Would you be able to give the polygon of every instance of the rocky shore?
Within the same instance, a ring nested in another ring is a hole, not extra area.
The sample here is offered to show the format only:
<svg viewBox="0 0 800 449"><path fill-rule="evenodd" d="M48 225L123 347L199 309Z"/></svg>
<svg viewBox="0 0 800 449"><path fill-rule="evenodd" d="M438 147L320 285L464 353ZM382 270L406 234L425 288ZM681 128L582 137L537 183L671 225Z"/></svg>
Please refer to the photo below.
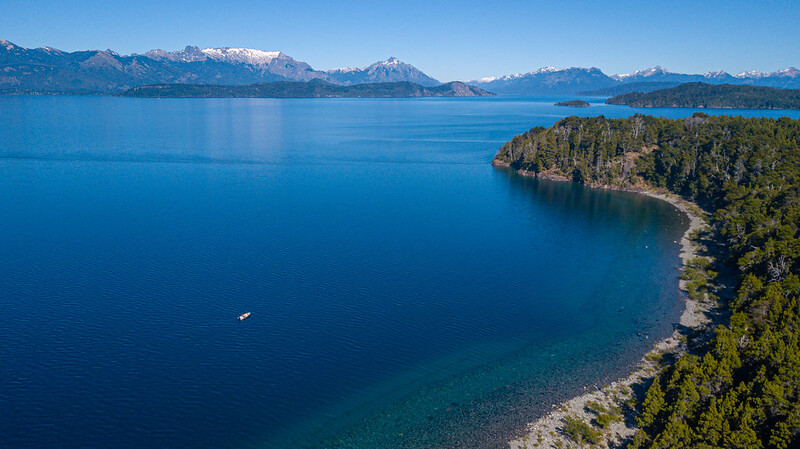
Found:
<svg viewBox="0 0 800 449"><path fill-rule="evenodd" d="M608 448L622 447L636 432L633 403L645 390L666 360L673 360L687 352L687 340L690 334L706 333L714 324L709 316L714 304L703 298L693 299L684 293L685 309L675 330L671 336L654 344L649 352L642 359L636 370L627 377L597 389L589 390L584 394L560 404L554 404L548 414L530 423L524 436L509 442L510 449L553 448L562 449L582 446L575 440L575 429L591 433L596 442L593 447ZM648 196L668 202L687 215L690 223L681 240L681 258L684 269L693 258L701 257L702 245L693 237L707 228L707 222L703 212L697 205L667 192L659 192L644 186L625 188L615 186L586 184L592 187L632 192ZM520 175L555 181L572 181L566 176L517 170ZM680 279L679 286L682 292L687 292L687 280ZM505 162L493 161L495 166L509 166Z"/></svg>

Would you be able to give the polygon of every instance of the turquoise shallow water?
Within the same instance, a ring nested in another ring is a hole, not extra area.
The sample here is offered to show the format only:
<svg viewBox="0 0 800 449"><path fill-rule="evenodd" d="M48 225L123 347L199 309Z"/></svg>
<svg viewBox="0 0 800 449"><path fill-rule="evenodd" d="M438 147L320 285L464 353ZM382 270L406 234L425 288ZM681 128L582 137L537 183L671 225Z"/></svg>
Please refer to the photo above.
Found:
<svg viewBox="0 0 800 449"><path fill-rule="evenodd" d="M603 105L577 110L552 106L554 99L501 97L480 99L160 100L93 97L20 97L0 97L0 348L4 362L0 367L0 447L200 447L497 447L541 410L591 384L624 374L654 340L670 332L681 306L677 289L677 241L687 223L670 205L640 196L527 179L488 165L500 144L535 125L547 126L566 114L626 116L635 110ZM647 110L667 116L690 116L691 110ZM234 318L247 310L254 314L242 324Z"/></svg>

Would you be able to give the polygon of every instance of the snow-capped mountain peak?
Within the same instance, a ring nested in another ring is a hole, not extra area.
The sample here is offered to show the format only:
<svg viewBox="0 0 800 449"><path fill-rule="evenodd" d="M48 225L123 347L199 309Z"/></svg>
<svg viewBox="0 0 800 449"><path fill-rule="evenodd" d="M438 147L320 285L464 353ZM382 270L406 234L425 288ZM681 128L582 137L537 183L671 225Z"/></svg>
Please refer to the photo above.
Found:
<svg viewBox="0 0 800 449"><path fill-rule="evenodd" d="M495 81L506 81L524 77L536 73L534 72L530 72L526 74L519 73L507 75L499 77L495 76L486 77L474 80L467 81L467 83L489 83Z"/></svg>
<svg viewBox="0 0 800 449"><path fill-rule="evenodd" d="M512 74L501 77L492 77L492 80L502 80L506 81L507 80L511 80L521 78L527 75L529 75L534 73L536 72L531 72L527 74L519 73Z"/></svg>
<svg viewBox="0 0 800 449"><path fill-rule="evenodd" d="M634 75L639 75L645 77L653 76L657 74L666 74L673 73L660 66L655 66L655 67L642 70L634 72Z"/></svg>
<svg viewBox="0 0 800 449"><path fill-rule="evenodd" d="M355 71L362 70L364 69L348 67L343 67L345 68L340 68L328 70L327 72L330 73L349 73Z"/></svg>
<svg viewBox="0 0 800 449"><path fill-rule="evenodd" d="M178 62L193 62L209 60L235 64L246 64L263 68L267 66L275 59L291 59L287 56L279 51L269 51L246 48L219 47L215 48L201 48L194 46L188 46L180 51L170 52L158 49L149 51L143 55L155 60L166 59Z"/></svg>
<svg viewBox="0 0 800 449"><path fill-rule="evenodd" d="M282 53L278 51L268 51L245 48L235 48L224 47L220 48L207 48L200 50L204 55L211 59L228 62L249 64L257 66L268 65L273 59L281 57Z"/></svg>
<svg viewBox="0 0 800 449"><path fill-rule="evenodd" d="M546 66L548 67L543 67L531 73L538 74L547 73L551 73L561 71L565 69L561 68L558 68L551 66Z"/></svg>
<svg viewBox="0 0 800 449"><path fill-rule="evenodd" d="M746 71L738 73L732 75L733 77L742 79L745 78L752 78L756 79L758 78L762 78L768 75L767 73L753 70L751 71Z"/></svg>
<svg viewBox="0 0 800 449"><path fill-rule="evenodd" d="M384 61L379 61L372 64L366 67L355 68L351 67L338 68L329 70L327 70L327 73L347 73L359 71L365 71L374 70L380 68L401 68L405 67L414 68L408 64L404 63L395 57L391 57Z"/></svg>
<svg viewBox="0 0 800 449"><path fill-rule="evenodd" d="M511 74L500 77L486 77L471 81L469 82L482 83L489 83L495 81L508 81L538 75L543 75L566 71L566 68L559 68L552 66L546 66L548 67L543 67L531 72L525 73L519 73Z"/></svg>
<svg viewBox="0 0 800 449"><path fill-rule="evenodd" d="M0 47L4 48L5 50L9 50L9 51L14 49L18 47L17 46L9 41L2 39L0 39Z"/></svg>
<svg viewBox="0 0 800 449"><path fill-rule="evenodd" d="M711 71L704 74L702 75L706 78L712 79L715 78L722 78L728 75L728 73L724 71L720 70L715 70L717 71Z"/></svg>
<svg viewBox="0 0 800 449"><path fill-rule="evenodd" d="M649 77L660 74L668 74L673 73L660 66L655 66L655 67L639 70L632 73L612 75L611 78L620 81L631 78L644 78Z"/></svg>
<svg viewBox="0 0 800 449"><path fill-rule="evenodd" d="M152 59L159 60L165 59L177 62L192 62L203 61L209 59L207 55L203 53L199 47L193 46L186 46L183 50L171 52L160 49L156 49L148 51L144 54L144 56Z"/></svg>
<svg viewBox="0 0 800 449"><path fill-rule="evenodd" d="M366 70L373 69L379 67L396 68L413 67L401 61L395 57L391 57L384 61L380 61L376 62L365 68L362 70Z"/></svg>
<svg viewBox="0 0 800 449"><path fill-rule="evenodd" d="M800 70L794 67L790 67L785 69L779 70L770 75L777 76L786 77L790 77L792 78L800 76Z"/></svg>
<svg viewBox="0 0 800 449"><path fill-rule="evenodd" d="M43 46L38 49L49 53L58 54L62 54L65 52L64 51L51 47L47 46ZM107 50L108 53L111 50Z"/></svg>
<svg viewBox="0 0 800 449"><path fill-rule="evenodd" d="M394 56L387 59L388 60L376 62L366 67L358 68L340 68L329 70L325 72L331 79L332 81L347 85L369 82L390 82L407 81L412 82L426 86L435 86L440 84L438 81L430 77L411 65L403 62Z"/></svg>

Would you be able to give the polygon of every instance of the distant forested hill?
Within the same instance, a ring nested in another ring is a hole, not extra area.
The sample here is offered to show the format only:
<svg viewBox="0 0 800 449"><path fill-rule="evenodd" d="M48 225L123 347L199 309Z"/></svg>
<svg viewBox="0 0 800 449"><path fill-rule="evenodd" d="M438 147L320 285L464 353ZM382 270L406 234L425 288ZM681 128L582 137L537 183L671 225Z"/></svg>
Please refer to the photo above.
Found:
<svg viewBox="0 0 800 449"><path fill-rule="evenodd" d="M579 95L594 96L614 96L632 92L648 93L656 90L667 89L680 85L680 82L631 82L605 88L587 91L579 92Z"/></svg>
<svg viewBox="0 0 800 449"><path fill-rule="evenodd" d="M734 85L727 84L715 85L703 83L686 83L673 88L653 91L648 93L632 92L616 96L607 100L606 104L617 104L635 107L675 107L708 108L770 109L800 109L800 89L796 90L780 89L765 87Z"/></svg>
<svg viewBox="0 0 800 449"><path fill-rule="evenodd" d="M475 87L459 82L452 82L433 87L426 87L410 82L372 83L345 86L332 84L318 80L307 82L291 82L285 81L244 85L163 84L136 87L123 92L120 96L137 97L179 98L206 97L242 97L265 98L309 98L332 97L397 97L488 96L495 95Z"/></svg>
<svg viewBox="0 0 800 449"><path fill-rule="evenodd" d="M714 239L727 249L727 263L739 274L735 294L729 304L730 320L716 329L713 340L696 342L695 353L687 354L660 372L637 408L639 430L628 448L800 448L800 120L711 116L698 113L687 119L675 120L638 115L625 119L565 117L550 128L535 127L502 146L494 161L538 175L567 178L587 184L664 189L696 202L711 213ZM689 294L705 283L690 281Z"/></svg>

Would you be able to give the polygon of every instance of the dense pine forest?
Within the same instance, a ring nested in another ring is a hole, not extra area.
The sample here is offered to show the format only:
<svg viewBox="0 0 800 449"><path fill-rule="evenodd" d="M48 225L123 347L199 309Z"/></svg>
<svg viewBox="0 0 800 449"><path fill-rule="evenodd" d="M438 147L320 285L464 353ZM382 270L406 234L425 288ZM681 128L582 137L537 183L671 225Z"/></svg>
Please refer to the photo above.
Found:
<svg viewBox="0 0 800 449"><path fill-rule="evenodd" d="M635 92L625 93L608 99L605 103L624 105L635 107L675 107L710 108L767 109L800 109L800 89L778 89L766 87L723 84L717 85L702 83L686 83L672 88L657 90L647 93Z"/></svg>
<svg viewBox="0 0 800 449"><path fill-rule="evenodd" d="M800 448L800 216L800 120L709 116L699 113L687 119L677 120L638 115L625 119L567 117L548 129L536 127L503 145L495 160L539 175L568 178L586 184L649 189L666 189L695 202L710 213L714 237L726 249L727 261L739 275L734 296L729 303L730 322L715 329L714 337L695 353L685 355L661 371L648 390L636 417L640 428L629 448Z"/></svg>

